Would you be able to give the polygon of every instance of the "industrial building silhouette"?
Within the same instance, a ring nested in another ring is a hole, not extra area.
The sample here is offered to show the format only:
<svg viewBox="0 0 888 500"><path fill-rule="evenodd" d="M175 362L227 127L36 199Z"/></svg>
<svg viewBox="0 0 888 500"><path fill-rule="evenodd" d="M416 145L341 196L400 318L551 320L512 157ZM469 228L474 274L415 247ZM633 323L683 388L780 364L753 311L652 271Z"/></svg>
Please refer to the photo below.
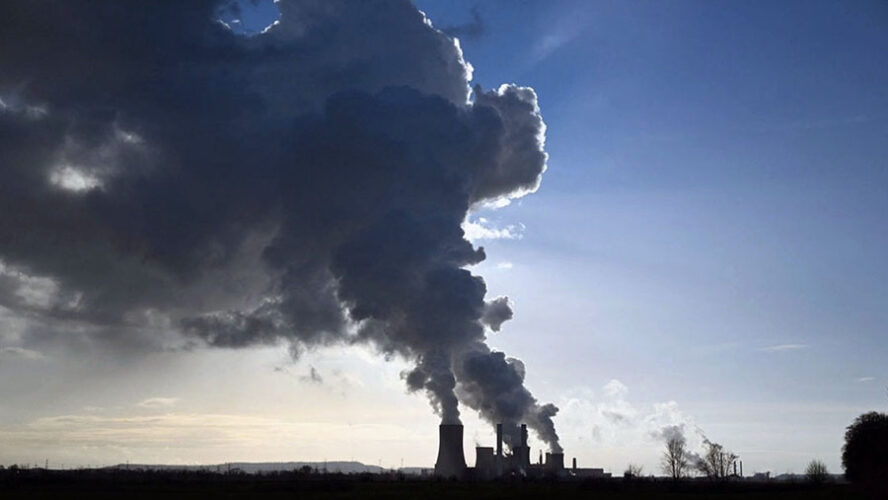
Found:
<svg viewBox="0 0 888 500"><path fill-rule="evenodd" d="M440 424L439 429L439 448L434 472L439 477L463 479L492 479L508 476L598 478L606 478L611 476L600 468L578 468L576 458L572 459L572 467L567 470L564 466L564 454L547 452L543 461L542 452L538 464L532 464L530 460L530 449L527 443L527 424L521 424L520 444L512 447L511 453L503 453L503 424L496 425L496 448L481 446L476 447L475 467L469 468L466 463L463 446L463 424Z"/></svg>

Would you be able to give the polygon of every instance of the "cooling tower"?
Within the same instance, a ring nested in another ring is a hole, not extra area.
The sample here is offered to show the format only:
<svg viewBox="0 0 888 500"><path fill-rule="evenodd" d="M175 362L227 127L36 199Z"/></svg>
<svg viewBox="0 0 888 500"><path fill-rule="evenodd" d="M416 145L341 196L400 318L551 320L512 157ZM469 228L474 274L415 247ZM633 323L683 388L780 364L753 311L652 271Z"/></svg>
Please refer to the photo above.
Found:
<svg viewBox="0 0 888 500"><path fill-rule="evenodd" d="M476 447L475 478L482 479L487 479L495 477L497 474L494 452L492 447L479 447Z"/></svg>
<svg viewBox="0 0 888 500"><path fill-rule="evenodd" d="M439 449L437 459L435 466L435 474L439 476L450 478L450 477L463 478L467 468L464 455L463 446L463 426L460 424L441 424L439 427Z"/></svg>
<svg viewBox="0 0 888 500"><path fill-rule="evenodd" d="M564 453L546 453L546 467L551 470L555 471L559 471L564 469Z"/></svg>

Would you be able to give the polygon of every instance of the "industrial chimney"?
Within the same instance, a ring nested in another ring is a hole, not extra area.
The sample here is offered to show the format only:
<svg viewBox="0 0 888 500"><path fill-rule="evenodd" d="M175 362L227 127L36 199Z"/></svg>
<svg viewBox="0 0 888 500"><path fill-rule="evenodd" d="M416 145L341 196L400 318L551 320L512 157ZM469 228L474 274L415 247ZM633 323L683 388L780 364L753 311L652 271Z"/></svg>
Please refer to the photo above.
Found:
<svg viewBox="0 0 888 500"><path fill-rule="evenodd" d="M564 453L546 453L546 466L548 470L555 471L560 471L564 469Z"/></svg>
<svg viewBox="0 0 888 500"><path fill-rule="evenodd" d="M521 470L528 470L530 466L530 450L527 444L528 437L526 424L521 424L520 445L513 447L513 466Z"/></svg>
<svg viewBox="0 0 888 500"><path fill-rule="evenodd" d="M439 427L439 449L437 459L435 466L435 474L439 476L449 478L453 477L458 478L463 478L467 468L464 455L463 446L463 424L441 424Z"/></svg>
<svg viewBox="0 0 888 500"><path fill-rule="evenodd" d="M503 423L496 423L496 456L495 460L496 474L497 476L502 475L503 471L503 450L502 446L503 442Z"/></svg>

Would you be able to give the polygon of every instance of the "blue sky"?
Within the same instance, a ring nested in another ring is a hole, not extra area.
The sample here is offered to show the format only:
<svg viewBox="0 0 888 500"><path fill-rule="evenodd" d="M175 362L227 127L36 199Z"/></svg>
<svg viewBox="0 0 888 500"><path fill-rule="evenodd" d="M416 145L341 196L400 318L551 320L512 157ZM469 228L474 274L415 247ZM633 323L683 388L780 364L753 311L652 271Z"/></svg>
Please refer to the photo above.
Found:
<svg viewBox="0 0 888 500"><path fill-rule="evenodd" d="M888 307L888 269L883 258L888 244L888 63L888 9L880 3L800 2L742 3L682 2L484 2L476 5L485 28L482 36L460 40L466 57L475 67L474 80L486 88L512 81L536 89L547 124L548 169L539 192L485 217L501 225L524 224L523 238L485 242L491 266L483 271L493 294L506 293L516 301L516 319L494 344L527 359L532 386L545 380L546 392L573 385L599 386L612 377L624 382L640 402L674 398L714 440L750 452L773 447L769 466L788 470L818 454L836 470L843 426L860 411L885 407ZM417 2L438 27L469 23L474 2ZM744 433L762 435L778 426L800 433L791 450ZM531 332L543 330L548 342L542 347ZM498 260L513 263L508 272L494 267Z"/></svg>

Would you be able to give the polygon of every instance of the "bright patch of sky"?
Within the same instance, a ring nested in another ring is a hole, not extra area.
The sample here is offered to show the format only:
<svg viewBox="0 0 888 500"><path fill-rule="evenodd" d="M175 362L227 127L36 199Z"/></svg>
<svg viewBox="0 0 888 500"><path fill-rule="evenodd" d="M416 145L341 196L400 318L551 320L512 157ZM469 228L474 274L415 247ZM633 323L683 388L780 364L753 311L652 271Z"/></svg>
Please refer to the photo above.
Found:
<svg viewBox="0 0 888 500"><path fill-rule="evenodd" d="M234 32L241 35L250 36L259 34L272 25L280 16L278 9L273 0L234 0L219 12L219 19Z"/></svg>

